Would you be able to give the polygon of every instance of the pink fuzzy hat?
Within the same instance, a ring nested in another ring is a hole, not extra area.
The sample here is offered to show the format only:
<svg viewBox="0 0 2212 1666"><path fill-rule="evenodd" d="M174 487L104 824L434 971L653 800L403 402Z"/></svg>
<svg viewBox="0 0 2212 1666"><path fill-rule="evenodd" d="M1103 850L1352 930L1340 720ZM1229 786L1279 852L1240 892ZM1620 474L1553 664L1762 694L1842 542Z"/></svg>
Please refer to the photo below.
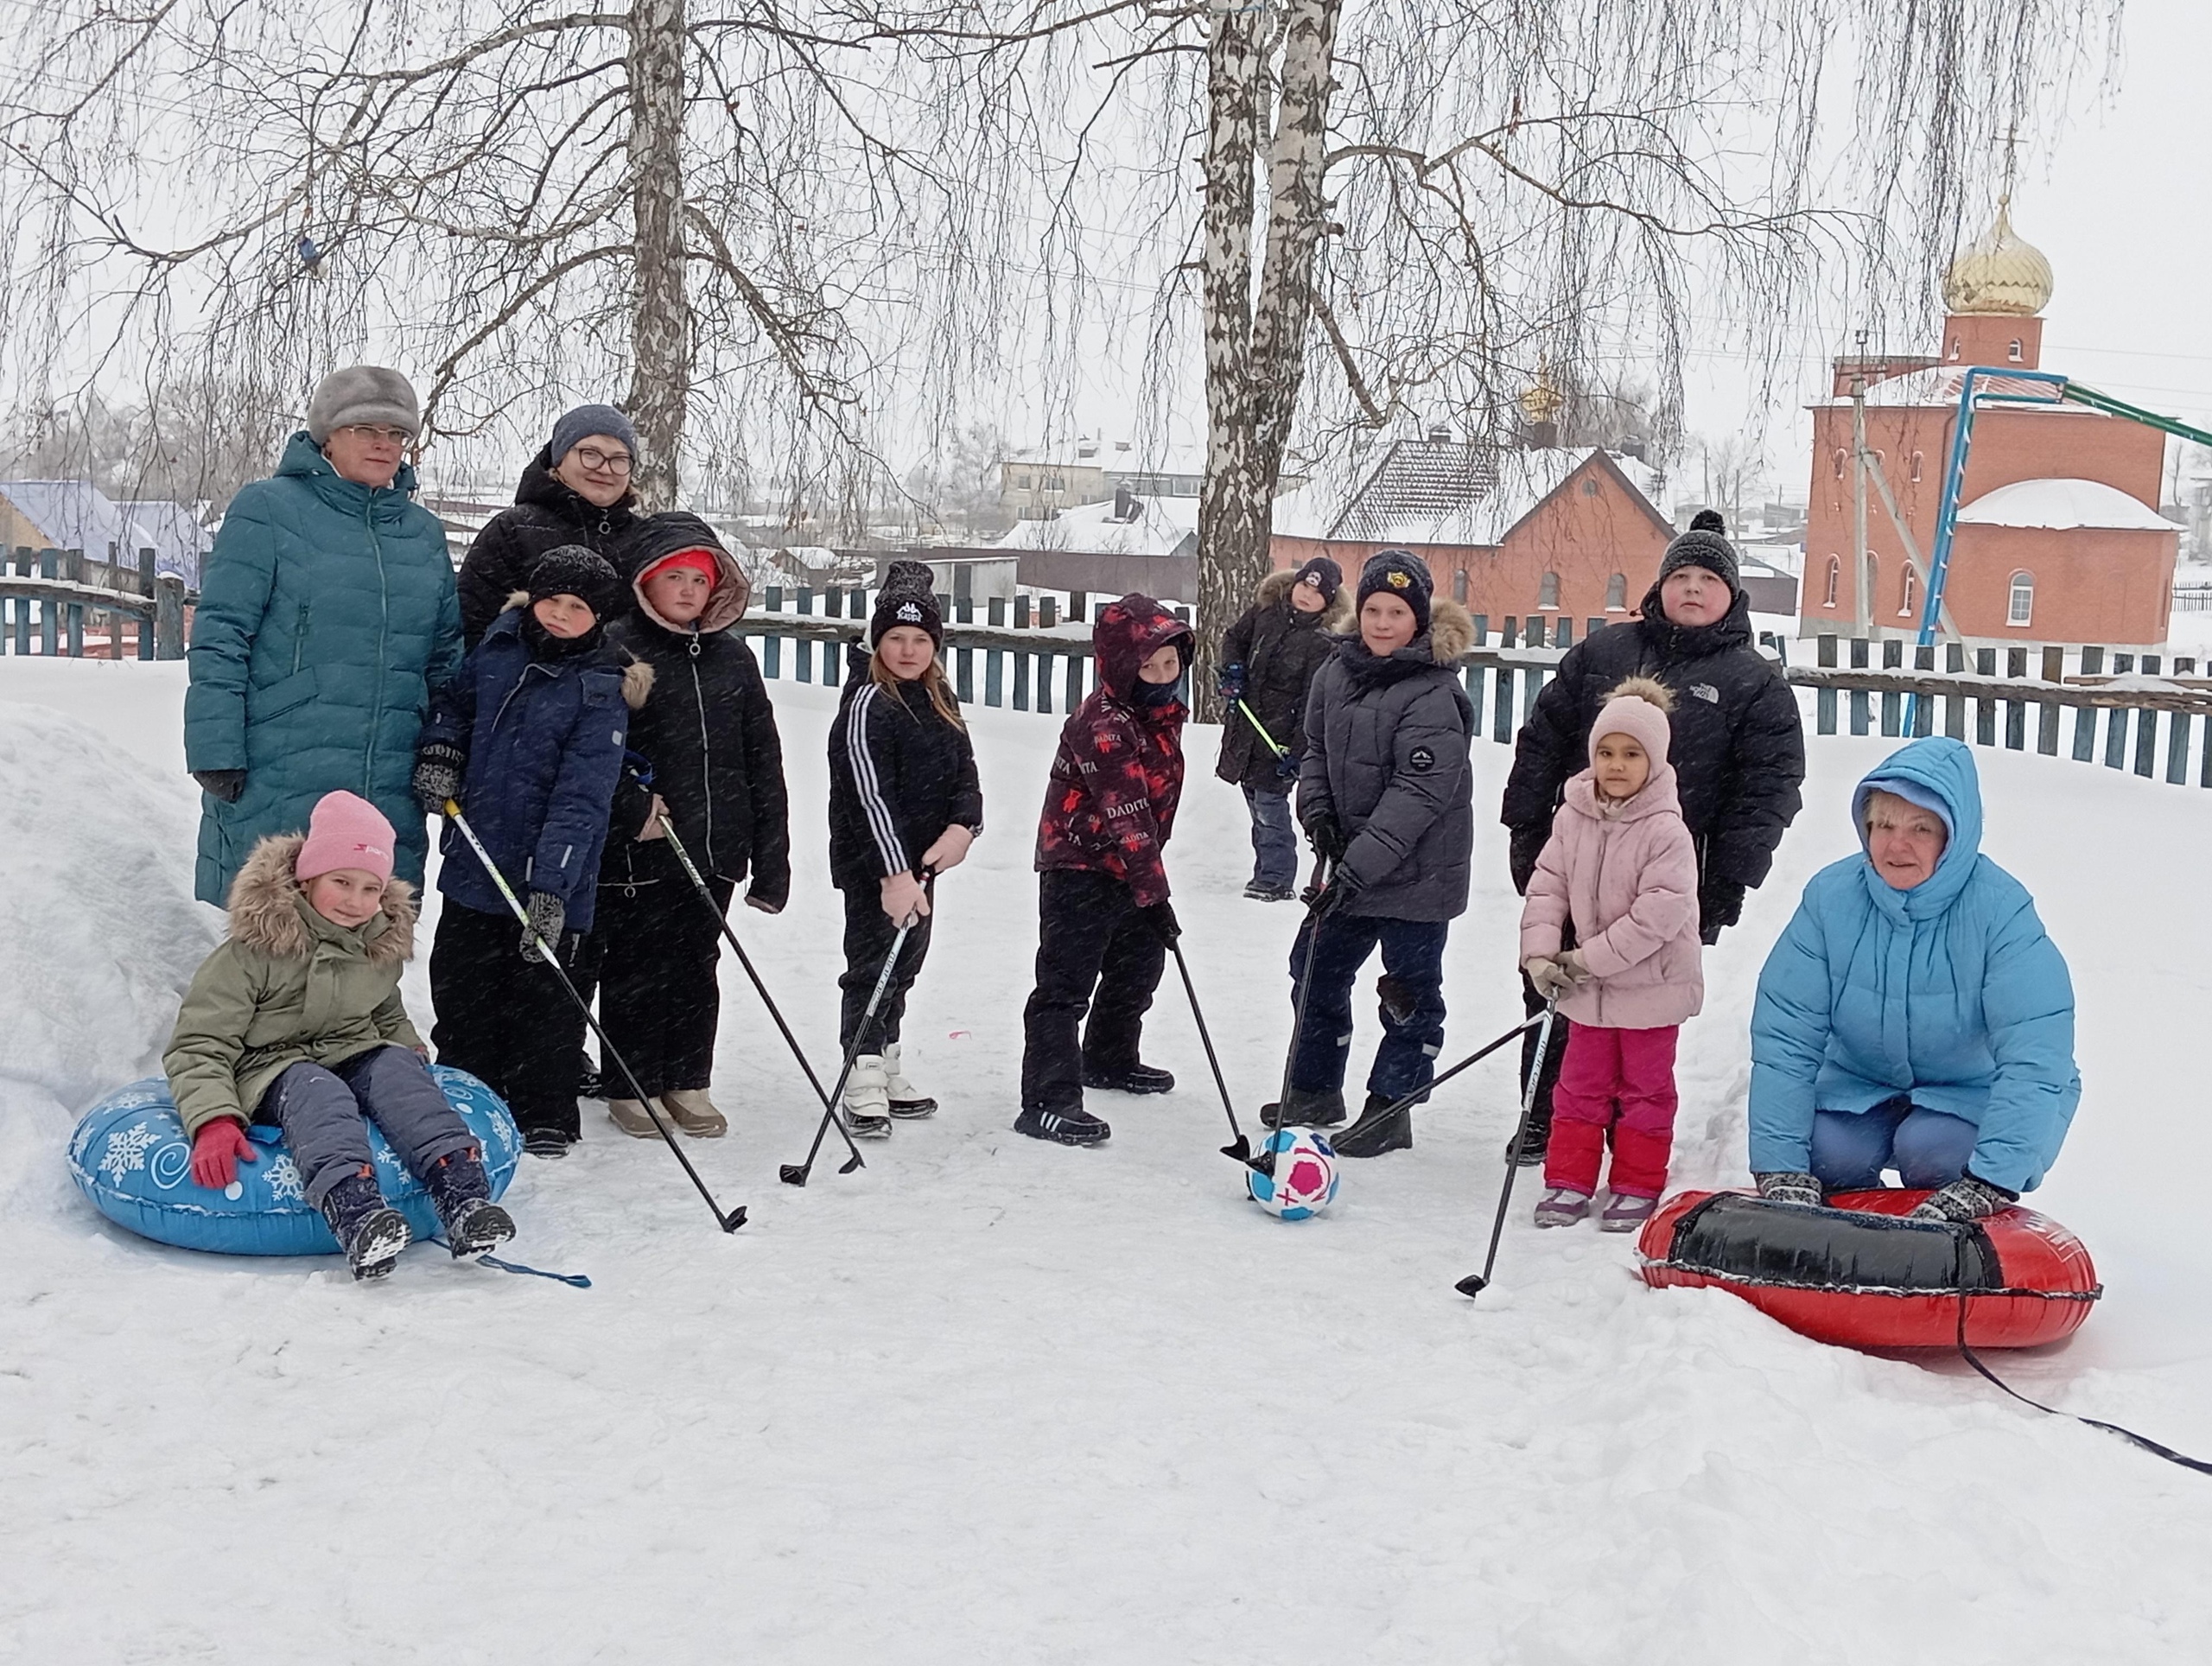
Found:
<svg viewBox="0 0 2212 1666"><path fill-rule="evenodd" d="M295 875L302 883L340 869L361 869L388 881L393 872L395 835L390 822L373 804L350 792L334 791L320 798L311 813L309 830L295 862Z"/></svg>
<svg viewBox="0 0 2212 1666"><path fill-rule="evenodd" d="M1674 705L1672 691L1652 677L1630 677L1614 689L1590 728L1588 751L1593 763L1597 745L1605 734L1625 734L1637 741L1652 761L1654 773L1668 764L1672 738L1669 715Z"/></svg>

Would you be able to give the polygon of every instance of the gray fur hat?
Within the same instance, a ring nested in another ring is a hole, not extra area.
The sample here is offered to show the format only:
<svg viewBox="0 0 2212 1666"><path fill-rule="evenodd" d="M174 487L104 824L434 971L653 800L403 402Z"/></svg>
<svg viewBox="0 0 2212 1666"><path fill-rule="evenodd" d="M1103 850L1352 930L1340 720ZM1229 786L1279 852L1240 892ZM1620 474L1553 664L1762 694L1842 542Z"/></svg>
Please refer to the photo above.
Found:
<svg viewBox="0 0 2212 1666"><path fill-rule="evenodd" d="M325 444L334 429L360 423L404 428L411 436L420 433L421 419L417 397L406 378L393 369L368 366L355 366L333 372L321 379L310 402L307 415L307 432L317 445Z"/></svg>

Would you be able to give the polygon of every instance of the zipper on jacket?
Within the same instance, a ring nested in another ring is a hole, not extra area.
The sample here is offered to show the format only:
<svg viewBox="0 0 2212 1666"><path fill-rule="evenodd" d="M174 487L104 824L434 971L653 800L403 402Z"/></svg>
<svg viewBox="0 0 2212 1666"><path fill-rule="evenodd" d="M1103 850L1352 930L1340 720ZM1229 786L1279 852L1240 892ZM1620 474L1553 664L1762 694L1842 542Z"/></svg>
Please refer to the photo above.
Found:
<svg viewBox="0 0 2212 1666"><path fill-rule="evenodd" d="M298 607L291 671L296 675L302 670L304 644L309 629L311 615L311 602L302 601Z"/></svg>
<svg viewBox="0 0 2212 1666"><path fill-rule="evenodd" d="M377 487L369 491L364 513L364 525L378 572L380 614L377 662L376 691L364 765L362 796L373 802L377 742L385 706L385 695L390 644L390 614L388 579L380 542L374 529L374 512Z"/></svg>
<svg viewBox="0 0 2212 1666"><path fill-rule="evenodd" d="M704 785L704 844L710 874L715 870L713 818L714 789L713 785L711 744L702 689L698 672L698 661L701 652L699 632L695 622L691 629L687 645L702 751L702 782Z"/></svg>

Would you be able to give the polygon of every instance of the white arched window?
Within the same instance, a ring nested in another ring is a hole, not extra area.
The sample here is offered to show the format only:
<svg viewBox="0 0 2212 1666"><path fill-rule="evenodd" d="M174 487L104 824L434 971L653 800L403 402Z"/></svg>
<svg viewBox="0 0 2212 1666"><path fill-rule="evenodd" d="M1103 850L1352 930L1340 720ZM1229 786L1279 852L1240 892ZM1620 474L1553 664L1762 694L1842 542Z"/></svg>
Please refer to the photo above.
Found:
<svg viewBox="0 0 2212 1666"><path fill-rule="evenodd" d="M1626 578L1624 574L1616 572L1608 576L1604 603L1608 611L1626 611Z"/></svg>
<svg viewBox="0 0 2212 1666"><path fill-rule="evenodd" d="M1560 590L1560 575L1554 571L1548 571L1542 575L1540 584L1539 608L1556 609L1559 606Z"/></svg>
<svg viewBox="0 0 2212 1666"><path fill-rule="evenodd" d="M1909 563L1904 569L1901 580L1899 615L1909 618L1913 613L1916 598L1917 575L1916 569Z"/></svg>
<svg viewBox="0 0 2212 1666"><path fill-rule="evenodd" d="M2009 588L2007 625L2012 626L2026 626L2031 623L2034 593L2033 575L2026 571L2016 571L2012 575Z"/></svg>
<svg viewBox="0 0 2212 1666"><path fill-rule="evenodd" d="M1453 600L1463 604L1467 601L1469 583L1467 569L1461 568L1454 570L1452 584Z"/></svg>
<svg viewBox="0 0 2212 1666"><path fill-rule="evenodd" d="M1840 573L1840 557L1832 555L1827 564L1823 607L1832 609L1838 606Z"/></svg>

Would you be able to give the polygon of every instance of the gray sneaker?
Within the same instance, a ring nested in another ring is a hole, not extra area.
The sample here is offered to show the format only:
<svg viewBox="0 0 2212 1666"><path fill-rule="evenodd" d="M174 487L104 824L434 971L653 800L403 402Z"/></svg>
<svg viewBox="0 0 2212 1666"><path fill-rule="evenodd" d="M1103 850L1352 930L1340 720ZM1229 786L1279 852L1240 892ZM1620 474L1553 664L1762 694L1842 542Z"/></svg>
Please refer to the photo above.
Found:
<svg viewBox="0 0 2212 1666"><path fill-rule="evenodd" d="M1590 1195L1566 1188L1556 1187L1550 1189L1535 1207L1534 1224L1541 1228L1562 1227L1580 1223L1589 1215L1592 1201Z"/></svg>

